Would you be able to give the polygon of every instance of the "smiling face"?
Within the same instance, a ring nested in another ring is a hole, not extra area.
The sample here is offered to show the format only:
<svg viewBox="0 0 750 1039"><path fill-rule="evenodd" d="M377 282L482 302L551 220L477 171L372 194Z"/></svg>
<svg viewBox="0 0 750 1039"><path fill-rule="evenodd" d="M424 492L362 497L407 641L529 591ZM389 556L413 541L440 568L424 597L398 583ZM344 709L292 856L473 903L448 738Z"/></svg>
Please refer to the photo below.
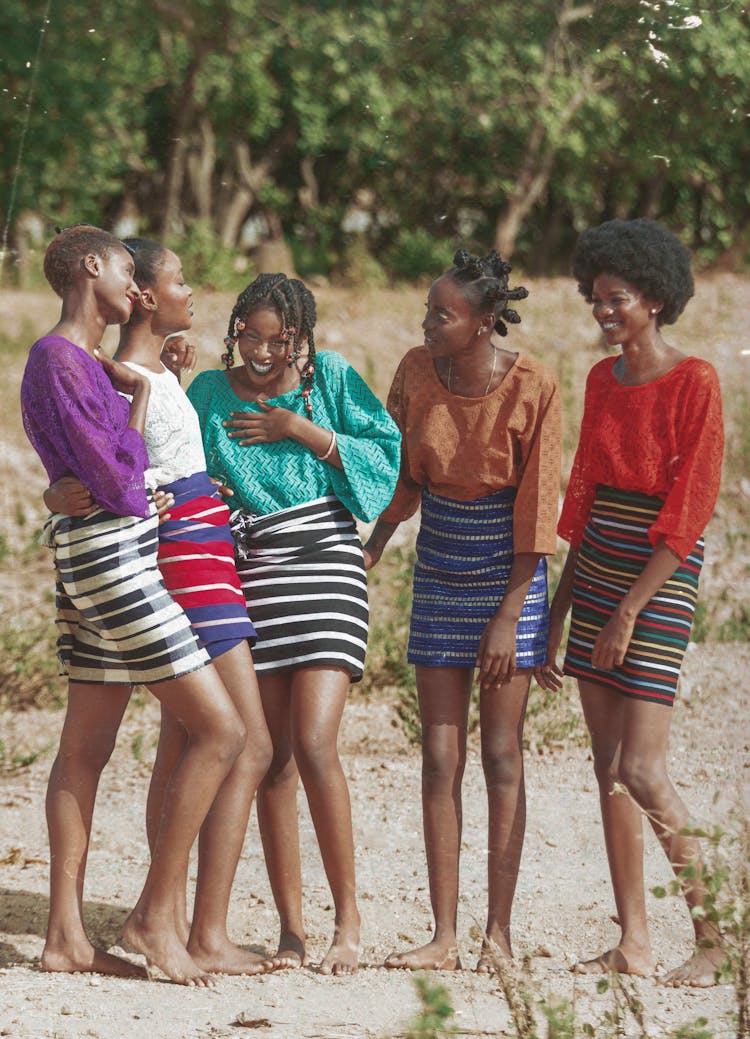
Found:
<svg viewBox="0 0 750 1039"><path fill-rule="evenodd" d="M432 357L451 357L475 346L479 331L489 331L492 326L491 315L477 314L461 290L455 279L445 275L433 283L430 289L426 306L426 312L422 325L424 332L424 343Z"/></svg>
<svg viewBox="0 0 750 1039"><path fill-rule="evenodd" d="M139 295L139 290L134 280L135 268L133 258L124 247L111 247L105 256L88 257L86 261L90 268L97 271L96 292L98 303L108 324L124 324L129 320L135 303ZM92 258L95 262L91 266Z"/></svg>
<svg viewBox="0 0 750 1039"><path fill-rule="evenodd" d="M150 297L156 305L154 331L164 336L190 329L193 319L192 289L186 282L180 261L176 254L170 250L164 250L163 258L157 272L155 283L151 286L143 286L144 301Z"/></svg>
<svg viewBox="0 0 750 1039"><path fill-rule="evenodd" d="M299 384L300 378L295 366L289 366L288 361L291 346L289 338L283 335L284 329L282 317L275 309L263 307L251 311L245 319L245 325L237 341L237 348L244 367L238 372L250 388L271 397L287 392Z"/></svg>
<svg viewBox="0 0 750 1039"><path fill-rule="evenodd" d="M627 344L656 327L658 313L661 309L661 304L645 296L636 286L617 275L601 274L594 279L591 301L593 306L593 314L600 326L609 345Z"/></svg>

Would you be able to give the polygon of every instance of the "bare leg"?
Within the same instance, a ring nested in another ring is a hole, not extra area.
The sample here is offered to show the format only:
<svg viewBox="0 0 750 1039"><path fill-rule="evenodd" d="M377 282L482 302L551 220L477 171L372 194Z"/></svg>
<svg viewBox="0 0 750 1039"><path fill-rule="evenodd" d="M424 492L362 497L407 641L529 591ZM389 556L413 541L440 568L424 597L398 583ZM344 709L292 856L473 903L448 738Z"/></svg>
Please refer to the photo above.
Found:
<svg viewBox="0 0 750 1039"><path fill-rule="evenodd" d="M598 784L605 841L618 918L621 929L621 940L616 946L591 960L578 963L573 969L580 973L605 973L610 970L637 975L651 975L654 968L646 917L643 864L643 830L640 810L627 794L612 792L618 776L626 704L633 702L606 688L590 682L579 682L584 715L591 736L595 772Z"/></svg>
<svg viewBox="0 0 750 1039"><path fill-rule="evenodd" d="M352 823L349 791L337 748L337 737L350 682L349 674L342 669L304 668L293 672L291 710L294 755L305 790L335 908L335 925L333 941L319 968L322 974L344 975L356 971L358 964L360 927L360 916L357 908Z"/></svg>
<svg viewBox="0 0 750 1039"><path fill-rule="evenodd" d="M268 675L259 675L261 697L273 747L273 753L271 765L258 790L258 819L270 884L280 919L280 935L277 953L267 961L270 969L296 968L306 964L305 934L302 916L302 888L297 806L299 776L293 754L291 731L291 672L287 671Z"/></svg>
<svg viewBox="0 0 750 1039"><path fill-rule="evenodd" d="M684 895L689 910L703 905L706 893L702 877L703 867L698 839L682 833L689 825L689 814L667 774L666 757L672 714L670 707L628 699L624 707L623 735L618 772L618 777L647 816L676 874L690 864L694 866L694 876L685 882ZM677 986L707 987L715 984L717 971L726 956L717 928L699 916L693 920L697 950L686 962L666 975L665 983Z"/></svg>
<svg viewBox="0 0 750 1039"><path fill-rule="evenodd" d="M245 746L219 790L201 829L199 844L198 880L192 926L187 948L197 966L211 972L234 974L259 973L265 958L238 946L230 941L226 927L231 890L246 832L251 805L259 784L268 769L271 757L271 743L263 711L249 647L245 641L214 660L214 665L238 712L248 734Z"/></svg>
<svg viewBox="0 0 750 1039"><path fill-rule="evenodd" d="M480 699L482 758L488 796L488 911L486 935L504 957L512 958L510 930L511 911L519 870L525 832L526 808L522 741L524 720L530 683L530 671L518 672L510 682L498 688L482 688ZM492 970L493 957L488 949L483 948L477 968L481 974Z"/></svg>
<svg viewBox="0 0 750 1039"><path fill-rule="evenodd" d="M461 668L416 666L416 676L422 726L422 796L424 833L431 901L435 922L433 941L420 948L390 955L384 963L388 967L411 969L456 969L460 967L456 936L457 918L459 859L462 821L461 786L465 764L468 713L473 669Z"/></svg>
<svg viewBox="0 0 750 1039"><path fill-rule="evenodd" d="M185 984L210 984L210 979L193 961L180 939L175 912L176 891L184 883L190 851L219 788L244 746L245 729L214 668L209 666L182 677L155 685L152 690L164 707L180 720L189 735L187 745L168 783L150 867L142 893L124 928L124 938L173 980Z"/></svg>
<svg viewBox="0 0 750 1039"><path fill-rule="evenodd" d="M46 803L50 850L50 910L45 944L41 959L41 968L46 971L105 973L127 977L146 976L142 968L93 946L85 931L82 908L84 880L95 799L101 772L111 756L119 726L131 693L130 685L100 686L70 682L67 709L58 752L50 774Z"/></svg>
<svg viewBox="0 0 750 1039"><path fill-rule="evenodd" d="M162 705L161 710L159 737L154 765L149 786L146 810L146 830L150 852L153 853L162 819L163 806L170 777L187 745L187 732L178 719ZM187 906L187 867L184 881L175 892L175 913L177 930L183 944L187 945L189 939L190 929Z"/></svg>

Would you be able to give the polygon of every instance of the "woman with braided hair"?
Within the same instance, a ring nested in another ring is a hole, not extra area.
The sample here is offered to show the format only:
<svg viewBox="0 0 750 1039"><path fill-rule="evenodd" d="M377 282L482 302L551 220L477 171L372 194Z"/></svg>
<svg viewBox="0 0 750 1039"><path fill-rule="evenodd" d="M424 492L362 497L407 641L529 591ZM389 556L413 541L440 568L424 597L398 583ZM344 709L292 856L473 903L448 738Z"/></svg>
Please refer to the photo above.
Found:
<svg viewBox="0 0 750 1039"><path fill-rule="evenodd" d="M231 490L235 507L232 517L238 573L257 634L254 661L273 748L272 765L258 792L258 815L272 890L280 917L280 942L269 968L297 967L307 962L301 900L301 879L296 794L301 775L337 915L333 943L319 966L323 974L348 974L357 968L359 933L349 792L337 749L337 736L349 685L362 677L368 629L367 587L362 548L352 516L373 520L391 500L398 473L400 436L396 425L354 369L338 353L314 349L315 299L301 281L278 274L262 274L240 294L230 317L223 371L204 371L193 380L187 392L200 418L209 472Z"/></svg>
<svg viewBox="0 0 750 1039"><path fill-rule="evenodd" d="M494 951L511 956L510 917L525 828L522 732L532 669L545 660L548 614L545 556L555 552L560 469L560 400L555 377L531 357L502 348L492 340L521 319L507 304L527 297L526 288L509 288L510 265L494 251L479 259L460 249L451 268L430 287L424 324L424 345L411 350L398 366L387 405L403 433L401 471L394 499L379 519L364 552L373 566L398 525L421 506L408 658L415 666L422 730L422 802L426 853L435 931L428 945L387 957L386 966L413 969L455 969L460 967L457 940L458 877L462 811L461 781L465 765L468 714L474 670L478 668L482 757L488 796L488 909L486 935L477 970L489 972Z"/></svg>

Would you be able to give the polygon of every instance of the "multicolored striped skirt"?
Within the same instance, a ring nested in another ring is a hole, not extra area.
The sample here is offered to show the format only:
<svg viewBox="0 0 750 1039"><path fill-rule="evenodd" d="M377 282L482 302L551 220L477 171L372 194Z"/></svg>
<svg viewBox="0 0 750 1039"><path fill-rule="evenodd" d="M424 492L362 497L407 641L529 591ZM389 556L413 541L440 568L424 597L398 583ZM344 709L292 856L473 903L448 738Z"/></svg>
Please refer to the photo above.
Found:
<svg viewBox="0 0 750 1039"><path fill-rule="evenodd" d="M664 504L659 498L599 485L579 551L574 578L571 626L563 670L566 674L610 688L625 696L672 706L675 697L681 665L691 631L703 558L704 540L699 538L693 551L639 613L623 664L611 671L596 670L591 663L591 653L597 636L649 560L654 549L647 534Z"/></svg>
<svg viewBox="0 0 750 1039"><path fill-rule="evenodd" d="M118 516L100 509L86 517L50 516L45 526L45 541L54 551L56 571L57 649L61 672L73 681L102 684L150 684L182 676L207 664L208 656L200 646L184 612L168 593L157 565L158 521L154 506L148 519Z"/></svg>
<svg viewBox="0 0 750 1039"><path fill-rule="evenodd" d="M169 513L170 518L159 527L158 564L168 591L187 614L194 631L212 659L226 652L244 640L254 643L257 634L248 615L234 560L234 543L228 522L230 511L206 473L202 472L174 482L161 489L174 494L175 502Z"/></svg>
<svg viewBox="0 0 750 1039"><path fill-rule="evenodd" d="M414 590L408 650L409 663L431 666L474 667L482 634L505 593L513 560L513 516L515 488L506 488L482 498L464 502L451 500L423 490L420 528L416 543L417 561L414 571ZM516 668L530 668L545 661L549 623L546 559L542 556L525 600L516 635Z"/></svg>
<svg viewBox="0 0 750 1039"><path fill-rule="evenodd" d="M312 666L341 668L349 672L352 682L362 677L368 634L368 601L362 547L351 513L332 495L265 516L255 516L241 509L232 513L231 525L236 545L236 564L247 606L259 636L253 654L256 671L260 674Z"/></svg>

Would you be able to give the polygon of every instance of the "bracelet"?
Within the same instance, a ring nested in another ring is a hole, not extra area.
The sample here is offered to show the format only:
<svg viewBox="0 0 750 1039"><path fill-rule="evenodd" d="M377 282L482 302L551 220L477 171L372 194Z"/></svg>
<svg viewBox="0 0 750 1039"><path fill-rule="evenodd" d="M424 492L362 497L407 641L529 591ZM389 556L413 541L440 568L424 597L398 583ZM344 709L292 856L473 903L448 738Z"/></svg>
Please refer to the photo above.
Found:
<svg viewBox="0 0 750 1039"><path fill-rule="evenodd" d="M324 454L320 455L316 455L317 459L321 461L326 461L331 455L335 449L337 440L335 430L331 430L331 437L329 445Z"/></svg>

